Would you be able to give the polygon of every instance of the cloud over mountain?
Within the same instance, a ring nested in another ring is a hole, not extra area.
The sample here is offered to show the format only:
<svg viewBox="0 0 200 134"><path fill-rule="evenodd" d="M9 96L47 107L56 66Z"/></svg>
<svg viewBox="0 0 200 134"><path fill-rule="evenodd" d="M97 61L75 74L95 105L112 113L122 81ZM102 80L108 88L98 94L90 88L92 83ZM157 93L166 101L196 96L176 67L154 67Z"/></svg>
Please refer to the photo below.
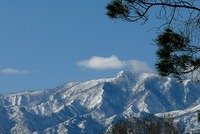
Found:
<svg viewBox="0 0 200 134"><path fill-rule="evenodd" d="M87 60L79 61L77 64L80 66L87 68L99 70L114 69L119 69L125 66L125 63L123 61L119 60L117 56L113 55L109 57L104 57L94 56Z"/></svg>
<svg viewBox="0 0 200 134"><path fill-rule="evenodd" d="M126 61L127 68L131 70L132 72L141 73L153 72L151 68L147 65L148 64L142 61L134 60L128 60L130 61Z"/></svg>
<svg viewBox="0 0 200 134"><path fill-rule="evenodd" d="M77 64L82 67L96 70L100 70L117 69L127 69L133 71L131 72L139 73L152 72L152 70L145 62L136 60L130 60L126 61L120 60L117 56L113 55L109 57L106 57L94 56L89 59L83 60L78 62Z"/></svg>

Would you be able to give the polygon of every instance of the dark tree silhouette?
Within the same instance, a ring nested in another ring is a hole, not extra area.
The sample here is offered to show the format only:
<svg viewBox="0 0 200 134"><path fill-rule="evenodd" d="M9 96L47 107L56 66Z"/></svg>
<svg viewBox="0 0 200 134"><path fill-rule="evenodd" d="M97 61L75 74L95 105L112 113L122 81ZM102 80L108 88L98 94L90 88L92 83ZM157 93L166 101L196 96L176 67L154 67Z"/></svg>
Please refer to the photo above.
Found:
<svg viewBox="0 0 200 134"><path fill-rule="evenodd" d="M127 118L129 119L119 121L111 125L107 130L102 133L104 134L177 134L182 133L184 132L184 128L181 128L177 126L177 125L173 123L173 119L171 118L161 118L151 115L151 116L144 118L139 119L137 118Z"/></svg>
<svg viewBox="0 0 200 134"><path fill-rule="evenodd" d="M167 76L171 75L181 80L189 79L199 82L200 79L198 74L200 73L200 60L199 56L200 48L200 4L198 0L112 0L107 6L107 14L110 18L115 19L121 19L130 22L137 22L141 24L145 24L149 19L149 14L155 14L155 18L158 20L162 20L163 23L157 27L161 31L158 36L156 40L156 44L158 48L157 52L156 52L158 59L156 66L158 73L162 76Z"/></svg>
<svg viewBox="0 0 200 134"><path fill-rule="evenodd" d="M192 46L188 37L185 37L184 35L173 32L171 29L166 29L163 33L158 36L156 42L158 49L156 53L158 58L158 60L156 64L156 66L158 73L162 76L167 76L171 75L176 78L180 80L189 79L187 78L197 81L199 81L200 75L199 77L200 69L200 60L198 57L197 59L197 54L200 50L200 48L196 46Z"/></svg>

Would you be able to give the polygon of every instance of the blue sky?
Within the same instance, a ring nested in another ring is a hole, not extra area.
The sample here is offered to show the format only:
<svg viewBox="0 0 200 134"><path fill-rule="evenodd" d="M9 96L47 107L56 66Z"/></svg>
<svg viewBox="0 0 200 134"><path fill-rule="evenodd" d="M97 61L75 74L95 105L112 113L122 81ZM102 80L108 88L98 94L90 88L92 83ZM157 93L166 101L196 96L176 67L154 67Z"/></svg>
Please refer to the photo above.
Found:
<svg viewBox="0 0 200 134"><path fill-rule="evenodd" d="M0 1L0 93L7 93L24 91L28 90L31 91L45 89L50 89L65 83L75 81L84 81L92 79L107 77L114 77L120 70L131 70L137 72L145 72L154 71L154 65L156 61L155 52L155 46L151 44L154 43L152 39L156 37L155 31L148 31L156 24L154 20L145 25L141 25L134 23L130 23L118 20L112 20L105 15L106 11L105 7L109 0L100 0L96 1L92 0L81 1L65 0L61 0L57 1L53 0L24 0L16 1L7 0L5 1Z"/></svg>

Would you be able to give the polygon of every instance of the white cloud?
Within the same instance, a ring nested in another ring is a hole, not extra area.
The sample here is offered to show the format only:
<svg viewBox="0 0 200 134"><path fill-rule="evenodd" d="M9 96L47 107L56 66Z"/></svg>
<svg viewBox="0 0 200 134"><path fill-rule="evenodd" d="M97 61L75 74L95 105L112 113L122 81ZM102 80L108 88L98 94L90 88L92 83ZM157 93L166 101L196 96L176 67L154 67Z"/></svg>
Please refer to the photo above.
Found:
<svg viewBox="0 0 200 134"><path fill-rule="evenodd" d="M114 56L108 57L102 57L94 56L87 60L79 61L77 64L80 66L92 69L100 70L113 69L119 69L125 66L125 63L124 62L119 60L118 57L113 55Z"/></svg>
<svg viewBox="0 0 200 134"><path fill-rule="evenodd" d="M129 69L134 72L139 73L147 73L154 72L152 70L145 62L136 60L128 60L130 61L126 61L126 62L128 69Z"/></svg>
<svg viewBox="0 0 200 134"><path fill-rule="evenodd" d="M130 60L126 61L118 60L120 59L116 56L115 55L108 57L104 57L94 56L87 60L79 61L77 64L80 66L91 69L99 70L116 69L127 69L136 73L143 73L152 72L152 70L145 62L136 60Z"/></svg>
<svg viewBox="0 0 200 134"><path fill-rule="evenodd" d="M6 68L1 70L0 69L0 73L5 74L26 74L36 72L33 70L21 70L10 68Z"/></svg>

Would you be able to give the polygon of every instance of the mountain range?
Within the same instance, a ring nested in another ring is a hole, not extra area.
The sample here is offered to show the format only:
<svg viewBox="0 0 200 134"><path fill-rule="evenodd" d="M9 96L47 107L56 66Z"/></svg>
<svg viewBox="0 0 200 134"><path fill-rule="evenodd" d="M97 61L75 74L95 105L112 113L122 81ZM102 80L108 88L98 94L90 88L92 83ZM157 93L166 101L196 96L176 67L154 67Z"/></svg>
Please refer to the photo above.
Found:
<svg viewBox="0 0 200 134"><path fill-rule="evenodd" d="M144 73L138 74L127 71L120 71L115 78L106 78L81 82L75 82L67 83L53 89L29 92L30 91L24 92L8 94L0 94L0 134L60 134L100 134L116 121L122 118L136 117L140 118L148 114L154 114L155 116L164 117L169 116L174 118L174 122L181 124L185 129L185 133L199 131L199 124L197 120L197 113L200 108L200 84L191 82L188 80L181 83L172 78L166 77L160 77L156 74Z"/></svg>

